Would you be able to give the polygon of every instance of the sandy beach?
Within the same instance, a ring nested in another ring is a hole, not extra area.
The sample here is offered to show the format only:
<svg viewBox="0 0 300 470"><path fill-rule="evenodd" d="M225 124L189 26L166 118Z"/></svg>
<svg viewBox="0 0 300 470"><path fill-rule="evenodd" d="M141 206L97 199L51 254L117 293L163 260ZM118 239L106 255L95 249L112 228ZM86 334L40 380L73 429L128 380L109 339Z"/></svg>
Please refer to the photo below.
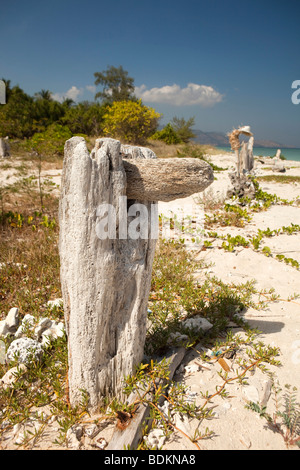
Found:
<svg viewBox="0 0 300 470"><path fill-rule="evenodd" d="M220 249L220 239L216 239L208 249L197 254L197 258L205 261L211 265L207 270L198 274L197 279L203 282L206 275L215 276L228 284L232 283L236 284L254 280L258 289L273 289L281 298L262 310L249 309L240 313L250 325L260 331L259 339L265 343L278 347L280 351L279 358L282 366L270 367L282 389L287 384L298 387L300 382L300 301L288 302L288 298L296 293L300 293L300 271L275 259L276 253L292 257L300 262L300 232L290 235L283 234L266 239L265 244L271 249L272 255L268 257L252 249L239 246L231 253ZM224 400L217 396L212 403L216 417L206 424L214 433L214 437L200 441L201 450L240 450L251 449L264 450L287 449L282 436L268 428L265 421L257 414L245 408L247 401L252 400L265 405L270 413L274 412L274 393L269 392L270 382L268 377L257 369L249 372L246 377L247 385L234 384L230 385L230 398ZM293 224L300 224L300 206L273 204L269 209L254 214L253 219L242 228L232 227L214 227L219 235L239 235L248 238L256 234L258 230L275 229ZM217 373L223 369L215 359L208 364L202 364L197 353L191 353L186 356L184 363L176 377L184 382L195 397L195 404L202 406L201 391L209 389L213 394L216 386L221 386L222 382ZM261 182L262 189L283 199L293 200L300 197L300 183L281 184L273 182ZM217 172L215 181L206 191L210 199L226 198L226 192L230 185L227 171ZM163 445L163 449L191 449L196 448L179 432L175 432L173 437ZM271 159L265 158L263 164L256 160L255 176L274 175ZM234 167L234 157L226 155L216 155L211 157L211 161L218 166L229 168ZM285 176L300 176L300 162L285 161ZM182 430L190 435L196 430L198 423L182 421ZM171 210L180 212L191 201L179 200L168 204L173 206ZM233 376L237 364L236 359L226 361L230 366L229 376ZM167 204L160 204L161 211L167 213L170 208ZM236 327L235 336L241 332Z"/></svg>
<svg viewBox="0 0 300 470"><path fill-rule="evenodd" d="M300 383L300 299L288 300L293 296L300 293L300 270L295 267L280 260L276 255L282 255L300 262L300 231L290 234L278 232L278 234L263 240L259 251L250 247L235 246L232 252L222 249L223 236L241 236L248 240L257 234L258 230L276 230L295 224L300 225L300 205L296 204L300 196L300 182L286 184L272 181L260 181L262 190L293 202L287 205L280 202L273 204L267 209L252 214L252 219L242 227L217 225L213 228L218 234L206 249L193 250L193 255L197 259L205 262L208 267L195 273L195 281L203 282L207 276L215 276L228 284L237 284L255 280L257 291L268 291L272 288L279 297L276 302L270 302L266 308L259 309L251 308L238 313L253 327L260 331L256 340L279 349L278 359L282 365L269 367L273 377L256 367L250 369L243 378L243 382L236 380L229 381L227 385L228 394L225 398L218 395L211 401L212 417L204 424L180 415L175 416L177 429L167 439L161 438L162 450L198 450L191 438L200 426L207 426L212 433L211 437L198 441L198 446L204 450L275 450L296 449L298 446L287 446L282 435L266 425L266 421L253 411L245 407L250 401L266 407L269 414L275 413L274 389L271 383L277 383L282 390L286 384L292 387L298 387ZM188 351L175 374L173 379L187 386L187 398L200 407L204 402L202 392L207 391L212 394L224 383L218 372L224 372L217 358L213 356L204 363L199 356L204 352L200 342L197 350ZM228 154L210 155L211 162L226 170L215 173L215 182L203 193L168 203L159 203L159 213L168 216L172 213L187 213L194 204L206 201L205 214L211 215L216 209L210 209L208 201L225 201L230 182L228 173L234 165L234 157ZM232 358L226 359L228 378L234 379L247 346L241 346ZM255 176L275 175L272 169L272 159L256 159ZM275 173L284 176L300 176L300 162L284 161L286 173ZM61 169L46 170L44 175L55 183L59 192ZM112 437L115 425L110 424L99 433L97 439L104 439L107 444ZM0 176L2 185L16 178L13 168L2 170ZM48 438L44 441L44 448L51 448L51 441L55 432L55 427L52 423L49 428ZM246 335L242 328L232 323L233 337ZM4 441L5 448L14 448L15 434ZM270 249L270 255L266 256L262 249L266 244ZM299 403L300 395L298 389L297 394ZM43 446L40 442L38 448Z"/></svg>

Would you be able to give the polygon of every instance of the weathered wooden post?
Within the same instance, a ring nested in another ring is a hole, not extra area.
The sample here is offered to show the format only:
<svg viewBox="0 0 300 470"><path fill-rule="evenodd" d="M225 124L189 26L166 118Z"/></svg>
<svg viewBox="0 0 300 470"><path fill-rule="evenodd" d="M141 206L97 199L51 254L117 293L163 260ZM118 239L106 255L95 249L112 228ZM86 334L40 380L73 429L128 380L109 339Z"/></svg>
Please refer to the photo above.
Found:
<svg viewBox="0 0 300 470"><path fill-rule="evenodd" d="M254 157L253 153L254 137L252 136L250 136L247 147L247 163L246 170L250 172L251 171L254 169Z"/></svg>
<svg viewBox="0 0 300 470"><path fill-rule="evenodd" d="M10 151L9 140L8 136L4 138L0 138L0 157L5 158L11 157L10 156Z"/></svg>
<svg viewBox="0 0 300 470"><path fill-rule="evenodd" d="M248 163L248 154L251 160L251 149L252 151L252 159L253 157L253 140L251 131L249 126L244 126L237 129L235 129L228 135L231 148L235 152L236 156L236 167L237 177L240 177L243 169L249 170L248 166L250 165L250 159ZM247 147L245 143L240 144L239 137L241 133L245 135L250 136L249 142ZM239 150L241 146L241 151Z"/></svg>
<svg viewBox="0 0 300 470"><path fill-rule="evenodd" d="M239 169L244 172L248 173L253 170L254 166L253 147L254 139L252 135L247 143L245 141L241 143L241 147L239 157L241 164L241 168Z"/></svg>
<svg viewBox="0 0 300 470"><path fill-rule="evenodd" d="M152 267L158 230L157 200L167 201L202 191L213 182L213 171L207 163L197 159L156 159L156 155L149 149L122 145L118 141L108 138L98 139L90 155L83 137L74 137L66 142L59 211L60 232L59 247L61 266L61 281L68 341L69 367L69 396L71 405L77 405L82 398L82 389L88 393L90 410L96 410L104 396L121 396L124 375L132 373L136 365L142 360L146 333L147 304L150 290Z"/></svg>
<svg viewBox="0 0 300 470"><path fill-rule="evenodd" d="M245 196L253 199L255 192L255 188L253 182L247 177L247 173L254 169L253 147L254 139L249 126L245 126L234 130L228 135L231 148L236 153L236 168L234 172L229 172L229 177L233 186L227 191L227 197L237 196L240 198ZM248 143L244 142L240 143L239 139L240 133L249 136Z"/></svg>

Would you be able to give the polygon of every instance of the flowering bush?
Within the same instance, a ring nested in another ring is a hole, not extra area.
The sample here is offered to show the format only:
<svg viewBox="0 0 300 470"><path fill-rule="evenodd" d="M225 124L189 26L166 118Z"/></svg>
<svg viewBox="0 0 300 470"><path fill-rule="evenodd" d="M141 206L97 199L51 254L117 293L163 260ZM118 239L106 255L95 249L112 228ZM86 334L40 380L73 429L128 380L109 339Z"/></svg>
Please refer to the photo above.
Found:
<svg viewBox="0 0 300 470"><path fill-rule="evenodd" d="M149 137L154 133L157 128L160 115L152 108L147 107L141 103L141 99L137 101L122 101L114 102L108 109L104 117L104 131L105 135L117 138L128 143L137 144L144 144Z"/></svg>

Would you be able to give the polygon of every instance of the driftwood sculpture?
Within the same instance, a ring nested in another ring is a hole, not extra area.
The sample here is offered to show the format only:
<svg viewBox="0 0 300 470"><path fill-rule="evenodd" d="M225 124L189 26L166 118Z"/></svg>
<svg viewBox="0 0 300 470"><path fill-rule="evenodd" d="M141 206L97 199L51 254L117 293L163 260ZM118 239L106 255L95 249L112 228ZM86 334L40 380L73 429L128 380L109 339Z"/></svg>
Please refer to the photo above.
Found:
<svg viewBox="0 0 300 470"><path fill-rule="evenodd" d="M235 129L228 135L231 148L235 152L236 156L236 166L237 176L239 177L243 170L250 171L253 169L253 145L254 139L249 126L244 126L237 129ZM249 136L249 141L247 146L244 142L241 144L238 137L242 134ZM241 151L239 150L241 146Z"/></svg>
<svg viewBox="0 0 300 470"><path fill-rule="evenodd" d="M231 148L236 153L236 167L235 171L229 173L229 177L232 185L227 192L227 197L231 198L232 196L253 198L255 194L255 188L251 179L249 179L247 175L254 169L254 163L253 150L254 138L248 125L234 130L228 135ZM239 138L241 134L249 136L249 141L240 143Z"/></svg>
<svg viewBox="0 0 300 470"><path fill-rule="evenodd" d="M88 393L90 409L95 410L104 396L122 396L123 377L130 374L143 357L146 328L147 308L155 246L158 232L157 200L167 201L202 191L213 182L213 171L208 163L194 159L156 159L156 155L149 149L122 145L114 139L98 139L90 155L83 137L74 137L66 142L59 212L60 228L59 248L61 265L61 281L68 341L69 367L69 396L72 407L82 400L82 390ZM126 215L124 224L124 210Z"/></svg>
<svg viewBox="0 0 300 470"><path fill-rule="evenodd" d="M254 167L253 146L254 139L252 135L247 143L246 141L242 142L239 156L241 168L240 166L241 171L250 172L252 171Z"/></svg>

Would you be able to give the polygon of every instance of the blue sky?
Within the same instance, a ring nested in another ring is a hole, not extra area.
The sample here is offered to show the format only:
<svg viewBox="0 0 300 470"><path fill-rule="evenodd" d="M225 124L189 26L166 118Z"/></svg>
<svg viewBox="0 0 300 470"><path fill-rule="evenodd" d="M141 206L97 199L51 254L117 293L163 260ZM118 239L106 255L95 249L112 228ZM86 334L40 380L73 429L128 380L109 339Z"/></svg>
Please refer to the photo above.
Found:
<svg viewBox="0 0 300 470"><path fill-rule="evenodd" d="M1 27L0 32L0 76L10 80L31 95L43 89L49 89L58 100L67 95L78 101L94 99L94 72L106 70L109 65L122 66L134 80L137 92L145 104L163 114L162 125L175 117L195 117L195 128L205 131L227 132L240 125L250 125L256 139L272 140L300 148L300 106L292 103L292 82L300 79L300 0L247 1L153 0L148 2L141 0L87 0L83 1L73 0L11 0L7 2L0 0Z"/></svg>

